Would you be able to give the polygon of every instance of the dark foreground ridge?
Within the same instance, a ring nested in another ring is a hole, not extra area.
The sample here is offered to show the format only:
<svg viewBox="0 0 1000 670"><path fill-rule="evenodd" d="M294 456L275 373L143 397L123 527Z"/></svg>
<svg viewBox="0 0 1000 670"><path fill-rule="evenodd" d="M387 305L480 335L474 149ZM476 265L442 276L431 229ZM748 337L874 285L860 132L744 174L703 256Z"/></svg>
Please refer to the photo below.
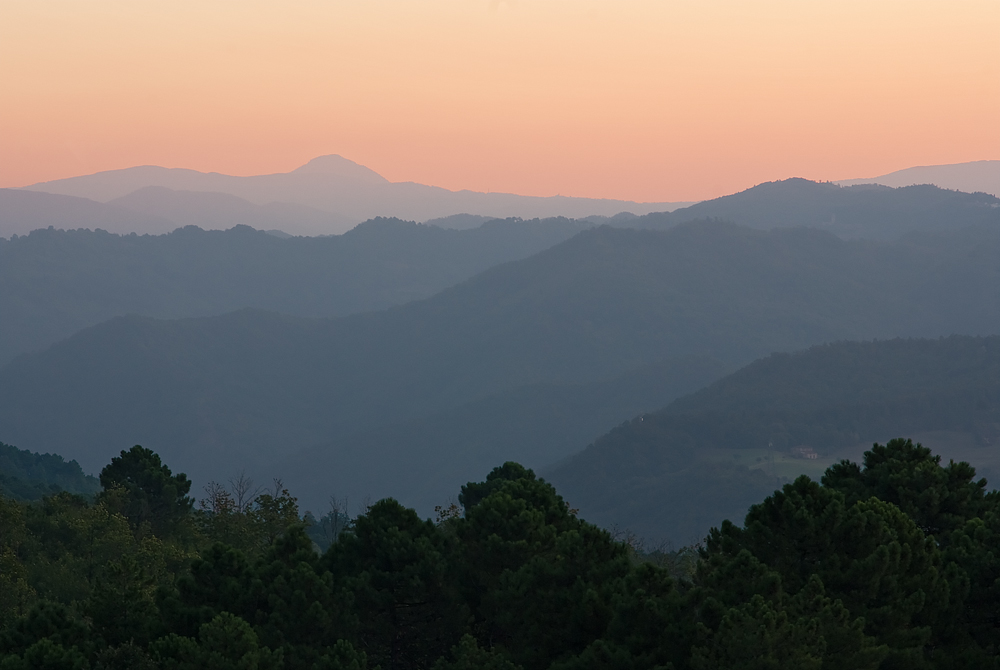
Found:
<svg viewBox="0 0 1000 670"><path fill-rule="evenodd" d="M62 493L28 504L0 498L0 666L5 670L45 668L197 669L210 668L506 670L784 668L987 668L996 664L1000 638L995 619L1000 573L1000 499L966 462L943 465L928 449L899 438L865 452L863 463L838 462L817 483L804 475L750 508L742 527L726 521L698 547L668 553L621 541L578 517L550 485L514 462L495 469L484 481L464 485L456 503L428 521L391 499L380 500L353 518L339 505L322 518L300 517L295 498L278 482L265 491L243 478L206 488L206 497L195 506L186 475L174 475L155 453L137 446L115 458L100 474L101 490L94 498Z"/></svg>

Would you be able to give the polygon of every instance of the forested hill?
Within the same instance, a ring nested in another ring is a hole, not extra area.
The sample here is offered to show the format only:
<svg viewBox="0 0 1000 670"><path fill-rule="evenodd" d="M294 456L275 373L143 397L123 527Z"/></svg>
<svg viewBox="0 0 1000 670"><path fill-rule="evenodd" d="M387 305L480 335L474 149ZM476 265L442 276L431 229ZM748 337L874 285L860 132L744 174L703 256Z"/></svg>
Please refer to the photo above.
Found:
<svg viewBox="0 0 1000 670"><path fill-rule="evenodd" d="M0 366L24 351L38 350L85 327L128 313L165 318L215 315L251 306L301 316L335 316L380 309L429 296L499 263L529 256L568 238L592 224L564 219L495 221L469 231L448 230L391 219L377 219L336 237L282 239L242 226L225 231L205 231L191 226L160 236L119 235L85 230L36 230L29 235L7 240L0 238Z"/></svg>
<svg viewBox="0 0 1000 670"><path fill-rule="evenodd" d="M927 185L893 188L875 185L841 186L802 179L789 179L765 183L739 193L710 200L671 212L649 214L622 223L631 227L661 229L696 219L713 218L734 222L758 229L803 226L825 230L845 239L893 239L911 232L957 231L970 226L1000 226L1000 199L988 194L953 191Z"/></svg>
<svg viewBox="0 0 1000 670"><path fill-rule="evenodd" d="M781 481L801 473L814 474L843 457L857 458L866 445L904 435L919 437L947 457L970 461L992 481L1000 475L1000 336L840 343L818 346L795 354L775 354L758 361L696 393L679 399L659 411L637 417L597 440L582 453L547 473L573 504L598 523L624 525L643 533L684 541L731 516Z"/></svg>
<svg viewBox="0 0 1000 670"><path fill-rule="evenodd" d="M100 471L101 491L90 499L60 493L28 505L0 498L0 666L5 670L308 670L773 670L941 670L994 668L1000 655L996 613L1000 597L1000 499L967 463L944 463L932 452L904 439L871 447L860 462L837 464L817 479L798 478L712 530L701 546L665 551L614 535L580 517L552 485L517 463L508 462L453 492L458 499L428 520L391 498L352 506L340 501L321 517L301 512L294 492L277 483L261 488L245 478L211 486L199 497L186 474L176 474L152 451L139 446L121 452Z"/></svg>
<svg viewBox="0 0 1000 670"><path fill-rule="evenodd" d="M762 232L722 222L683 225L666 232L596 228L529 258L493 268L434 297L381 312L329 320L296 318L249 310L218 317L170 321L133 317L116 319L80 333L42 353L23 357L0 370L0 425L5 440L33 450L62 452L92 470L121 446L142 443L158 450L185 469L224 479L236 469L382 425L428 416L490 395L537 383L580 383L609 378L661 361L692 355L708 355L734 367L775 351L788 351L834 340L997 332L1000 328L1000 231L975 231L947 236L912 236L898 243L847 242L820 231L801 229ZM329 488L340 488L339 474L331 471Z"/></svg>
<svg viewBox="0 0 1000 670"><path fill-rule="evenodd" d="M61 456L52 454L39 454L0 443L0 496L6 496L18 500L37 500L47 495L51 495L61 491L78 494L91 495L99 491L99 484L96 478L85 474L75 461L66 462Z"/></svg>

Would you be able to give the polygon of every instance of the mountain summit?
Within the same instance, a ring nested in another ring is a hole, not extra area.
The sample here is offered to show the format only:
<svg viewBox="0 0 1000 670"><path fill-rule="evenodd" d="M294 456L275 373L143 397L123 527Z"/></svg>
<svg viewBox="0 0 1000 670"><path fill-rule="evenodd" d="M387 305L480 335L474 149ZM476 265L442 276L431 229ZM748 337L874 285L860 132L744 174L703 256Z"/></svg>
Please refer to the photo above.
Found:
<svg viewBox="0 0 1000 670"><path fill-rule="evenodd" d="M21 189L86 198L104 204L151 186L182 192L213 193L238 197L260 207L279 203L303 206L326 213L330 220L325 228L308 234L342 233L363 221L378 217L397 217L405 220L424 221L463 214L497 218L519 217L524 219L558 217L581 218L595 215L610 217L625 211L639 215L672 210L690 203L639 203L628 201L589 198L524 196L512 194L457 191L411 182L391 182L369 168L336 154L321 156L290 172L249 176L239 176L148 166L121 169L35 184ZM198 198L174 194L174 200ZM191 203L177 203L176 207L190 208Z"/></svg>
<svg viewBox="0 0 1000 670"><path fill-rule="evenodd" d="M316 174L347 178L373 184L388 184L388 180L373 170L336 154L332 154L317 157L292 171L291 174Z"/></svg>

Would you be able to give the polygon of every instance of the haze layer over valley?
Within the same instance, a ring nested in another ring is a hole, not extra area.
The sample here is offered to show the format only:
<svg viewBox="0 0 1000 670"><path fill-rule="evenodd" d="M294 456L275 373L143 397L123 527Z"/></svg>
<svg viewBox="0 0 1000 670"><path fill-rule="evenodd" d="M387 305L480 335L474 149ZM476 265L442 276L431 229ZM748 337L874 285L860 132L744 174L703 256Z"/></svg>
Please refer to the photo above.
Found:
<svg viewBox="0 0 1000 670"><path fill-rule="evenodd" d="M392 183L368 168L337 155L322 156L288 173L243 177L153 166L142 166L35 184L23 190L87 199L110 207L103 215L106 229L112 232L162 233L187 224L208 228L227 228L239 223L262 229L277 229L292 235L339 234L370 218L393 217L419 221L469 214L498 218L518 217L525 218L612 216L625 211L637 214L670 210L688 203L649 203L569 197L533 197L510 194L455 191L410 182ZM122 227L123 209L137 217L131 228ZM24 234L0 218L0 232ZM43 203L55 209L67 201L54 199ZM13 200L14 195L0 193L0 197Z"/></svg>
<svg viewBox="0 0 1000 670"><path fill-rule="evenodd" d="M10 240L0 241L0 364L23 352L39 350L83 328L113 317L134 314L170 318L216 315L247 307L272 310L299 316L335 316L380 309L429 296L496 264L530 255L593 225L589 222L558 219L539 221L495 221L470 230L449 230L392 219L378 219L363 223L342 236L282 239L241 225L226 231L206 231L190 226L162 236L124 236L85 230L41 230Z"/></svg>
<svg viewBox="0 0 1000 670"><path fill-rule="evenodd" d="M331 183L376 186L388 183L362 166L331 158L288 175L242 178L154 168L111 172L45 185L65 193L5 189L0 196L18 205L10 221L58 220L67 224L0 241L0 362L12 361L0 371L0 424L9 443L62 454L93 471L126 442L148 445L203 482L231 478L236 463L252 472L281 474L308 506L320 508L333 493L357 499L392 495L427 512L461 482L506 459L544 468L568 458L620 422L657 409L763 355L847 339L986 335L999 330L1000 199L930 186L837 185L789 178L672 211L529 220L458 214L420 224L398 219L374 218L341 235L291 238L277 234L279 215L327 217L303 204L263 206L220 191L174 191L170 187L228 188L246 196L251 183L262 201L277 193L319 193ZM236 227L217 232L192 225L161 235L125 235L81 229L114 215L124 226L185 220ZM591 516L613 523L683 535L605 506ZM104 204L69 193L110 199Z"/></svg>
<svg viewBox="0 0 1000 670"><path fill-rule="evenodd" d="M441 501L435 497L483 468L513 458L538 468L569 456L621 421L656 409L761 356L836 340L990 334L999 330L1000 209L995 198L927 188L850 187L788 179L668 214L583 220L496 220L460 232L390 220L371 221L340 237L282 239L244 228L221 233L187 229L162 237L125 237L82 231L44 231L0 244L11 266L43 273L29 291L10 281L6 309L48 315L52 322L86 318L140 311L92 326L45 350L19 357L0 371L0 423L9 442L32 450L55 451L94 469L125 443L143 443L202 480L225 481L238 466L283 475L307 506L318 507L332 494L360 499L391 494L426 511ZM61 304L56 298L76 289L88 300ZM99 306L82 316L79 305ZM23 315L17 323L41 322Z"/></svg>
<svg viewBox="0 0 1000 670"><path fill-rule="evenodd" d="M984 194L973 195L926 186L895 189L873 186L845 188L798 179L763 184L740 193L669 212L533 221L497 220L471 215L457 215L422 226L397 220L373 219L343 235L328 238L281 240L242 228L223 233L188 229L164 236L136 238L81 231L42 231L7 242L0 239L0 315L9 325L0 330L0 363L24 351L38 350L78 330L115 316L134 314L166 318L214 315L249 306L301 316L335 316L378 309L429 296L495 264L528 256L595 225L663 230L697 219L722 219L761 229L802 226L826 230L842 238L895 239L907 233L956 230L1000 221L1000 200ZM0 189L0 199L23 204L40 196L57 200L61 207L13 208L8 212L14 221L67 221L63 228L98 227L101 204L69 197ZM189 212L198 220L218 221L218 212L199 199ZM224 224L268 223L235 217Z"/></svg>

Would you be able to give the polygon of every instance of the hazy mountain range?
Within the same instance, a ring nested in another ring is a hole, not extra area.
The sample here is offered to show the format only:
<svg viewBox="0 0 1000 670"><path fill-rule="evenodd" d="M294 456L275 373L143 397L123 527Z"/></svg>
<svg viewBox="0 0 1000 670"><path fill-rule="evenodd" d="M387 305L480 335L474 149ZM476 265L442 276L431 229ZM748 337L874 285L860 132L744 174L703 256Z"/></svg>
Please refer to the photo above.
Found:
<svg viewBox="0 0 1000 670"><path fill-rule="evenodd" d="M590 385L691 356L719 360L719 372L767 354L834 340L999 332L1000 324L1000 227L976 227L954 233L914 233L896 242L844 241L826 232L801 228L764 231L713 221L684 224L663 232L598 227L530 257L497 266L434 296L383 311L334 319L305 319L249 309L222 316L168 321L137 317L117 318L82 332L40 353L22 356L0 370L0 421L5 441L23 448L61 453L93 470L124 446L138 442L155 449L178 468L208 478L224 478L243 466L280 475L282 467L263 464L295 456L302 449L321 445L308 469L325 475L298 488L303 500L325 499L330 493L379 496L390 490L359 490L411 448L413 466L404 473L413 488L393 491L405 500L418 498L422 480L449 463L426 437L388 430L393 423L417 421L539 384ZM630 408L652 408L670 395L662 384L620 406L620 419ZM505 461L510 445L495 443L475 456L481 462ZM680 394L709 379L701 372L673 389ZM568 412L546 420L580 423L580 413ZM459 483L471 474L458 467L450 476ZM496 415L516 421L498 401ZM288 465L289 485L301 468Z"/></svg>
<svg viewBox="0 0 1000 670"><path fill-rule="evenodd" d="M360 225L340 236L281 239L241 225L226 231L205 231L191 226L160 236L125 236L85 230L41 230L10 240L0 239L0 366L21 352L39 350L86 327L129 313L168 318L216 315L251 306L301 316L336 316L381 309L432 295L499 263L529 256L592 226L589 222L561 219L540 221L498 220L470 230L449 230L392 219L376 219Z"/></svg>
<svg viewBox="0 0 1000 670"><path fill-rule="evenodd" d="M870 184L848 187L797 179L762 184L745 191L688 206L683 203L644 205L615 201L523 198L523 203L548 203L543 207L483 208L508 212L564 212L587 223L660 229L699 218L719 218L758 228L802 226L822 228L844 238L890 238L913 231L955 229L1000 218L1000 199L984 193L973 194L924 185L896 189ZM146 185L105 202L76 196L28 190L0 189L0 236L23 235L38 228L97 229L123 234L132 232L162 234L190 224L205 229L227 229L239 224L274 233L313 236L344 232L360 220L297 202L265 202L259 205L233 194L208 191L176 190L160 184ZM362 167L351 164L359 173L292 172L287 175L270 175L277 187L266 180L255 185L256 177L232 177L158 168L138 168L77 178L29 187L62 189L67 193L90 193L95 199L151 181L186 186L230 188L244 195L260 186L260 198L265 201L269 192L304 198L362 198L369 188L397 188ZM468 211L427 219L426 223L442 228L469 229L497 217L471 213L478 205L462 202ZM406 220L423 220L424 209L401 206L396 208ZM371 211L391 211L387 200L379 200ZM555 206L565 201L573 206Z"/></svg>
<svg viewBox="0 0 1000 670"><path fill-rule="evenodd" d="M412 183L392 183L371 170L342 157L333 155L320 157L289 173L243 177L153 166L142 166L40 183L20 189L0 189L0 236L21 235L38 228L98 228L117 233L165 233L189 224L208 229L226 229L238 224L295 235L340 234L362 221L380 216L430 222L441 227L468 228L490 218L611 217L623 212L636 215L671 211L692 203L647 203L557 196L545 198L466 191L454 191ZM1000 161L980 161L960 164L912 168L874 178L840 181L841 185L880 184L893 187L928 184L951 190L1000 195ZM765 228L777 225L825 225L840 235L860 235L849 226L858 213L857 201L816 193L827 204L811 203L811 210L826 209L825 218L816 218L815 210L804 220L797 220L803 202L789 201L776 220L766 219ZM722 197L708 210L722 210L728 220L736 220ZM719 215L706 210L688 213L688 219ZM27 196L25 191L66 197Z"/></svg>
<svg viewBox="0 0 1000 670"><path fill-rule="evenodd" d="M43 230L0 242L0 364L25 351L38 350L85 327L128 313L165 318L217 315L247 306L302 316L338 316L379 309L430 296L496 264L530 256L597 224L663 230L694 219L721 219L760 229L800 226L819 228L845 238L895 239L912 232L960 230L972 226L1000 226L1000 200L984 194L969 194L925 186L896 189L878 186L845 187L796 179L764 184L733 195L667 213L577 219L499 220L467 214L416 224L395 219L373 219L342 235L281 240L243 226L223 232L188 227L160 236L117 235L83 230ZM47 211L62 221L93 222L112 211L112 206L72 197L9 190L0 192L0 200L52 199L61 206L57 210L35 209L36 214ZM203 203L192 211L221 222L222 216ZM192 193L209 201L239 200L234 197L208 193ZM161 187L148 187L123 199L161 194ZM228 223L256 220L248 215L227 219ZM267 209L246 203L250 211ZM261 228L276 221L256 221Z"/></svg>
<svg viewBox="0 0 1000 670"><path fill-rule="evenodd" d="M0 241L0 441L77 459L92 473L121 449L139 443L158 450L175 469L190 472L200 484L247 468L259 477L282 475L307 507L319 508L331 494L359 499L392 494L426 512L447 492L511 457L533 467L551 467L636 415L653 411L763 355L839 340L1000 333L1000 199L928 186L897 188L784 180L670 212L599 214L579 218L499 219L462 210L423 223L375 218L337 236L284 238L240 224L283 230L280 217L322 227L333 214L303 202L252 201L238 194L189 189L191 183L257 185L260 193L323 193L331 183L354 184L355 190L388 187L379 176L341 158L286 175L246 178L145 168L65 181L63 187L93 188L109 201L25 190L0 190L3 224L52 228ZM682 476L755 496L791 471L735 467L740 459L725 454ZM574 504L603 506L590 517L654 528L659 520L627 514L602 492L632 480L577 485L566 479ZM175 225L180 221L230 229L208 232L192 225L164 235L122 235L76 229ZM172 175L169 185L128 180L143 174ZM641 501L665 481L642 488L628 500Z"/></svg>
<svg viewBox="0 0 1000 670"><path fill-rule="evenodd" d="M836 183L843 185L874 184L896 187L925 184L931 184L947 189L963 191L971 193L980 192L1000 196L1000 160L983 160L964 163L941 165L912 167L872 178L843 180Z"/></svg>
<svg viewBox="0 0 1000 670"><path fill-rule="evenodd" d="M22 190L85 198L114 208L103 214L110 232L162 233L187 224L210 228L227 228L240 223L266 230L275 228L294 235L340 234L363 221L377 217L395 217L419 221L468 214L497 218L518 217L524 218L612 216L624 211L636 214L670 210L688 203L640 203L617 200L564 197L537 197L467 191L455 191L409 182L392 183L372 170L337 155L319 157L289 173L241 177L183 169L142 166L40 183ZM123 209L140 216L129 230L117 226ZM5 224L0 231L6 235L27 233L23 226ZM56 201L51 207L65 206L65 201ZM67 220L63 227L91 227L73 225Z"/></svg>
<svg viewBox="0 0 1000 670"><path fill-rule="evenodd" d="M1000 225L1000 198L982 193L973 194L926 185L893 188L877 185L838 186L832 183L793 179L765 183L735 194L706 201L671 212L655 213L621 222L629 227L660 229L695 219L720 219L764 230L780 227L808 227L828 231L844 239L893 239L908 233L957 230L974 225Z"/></svg>

